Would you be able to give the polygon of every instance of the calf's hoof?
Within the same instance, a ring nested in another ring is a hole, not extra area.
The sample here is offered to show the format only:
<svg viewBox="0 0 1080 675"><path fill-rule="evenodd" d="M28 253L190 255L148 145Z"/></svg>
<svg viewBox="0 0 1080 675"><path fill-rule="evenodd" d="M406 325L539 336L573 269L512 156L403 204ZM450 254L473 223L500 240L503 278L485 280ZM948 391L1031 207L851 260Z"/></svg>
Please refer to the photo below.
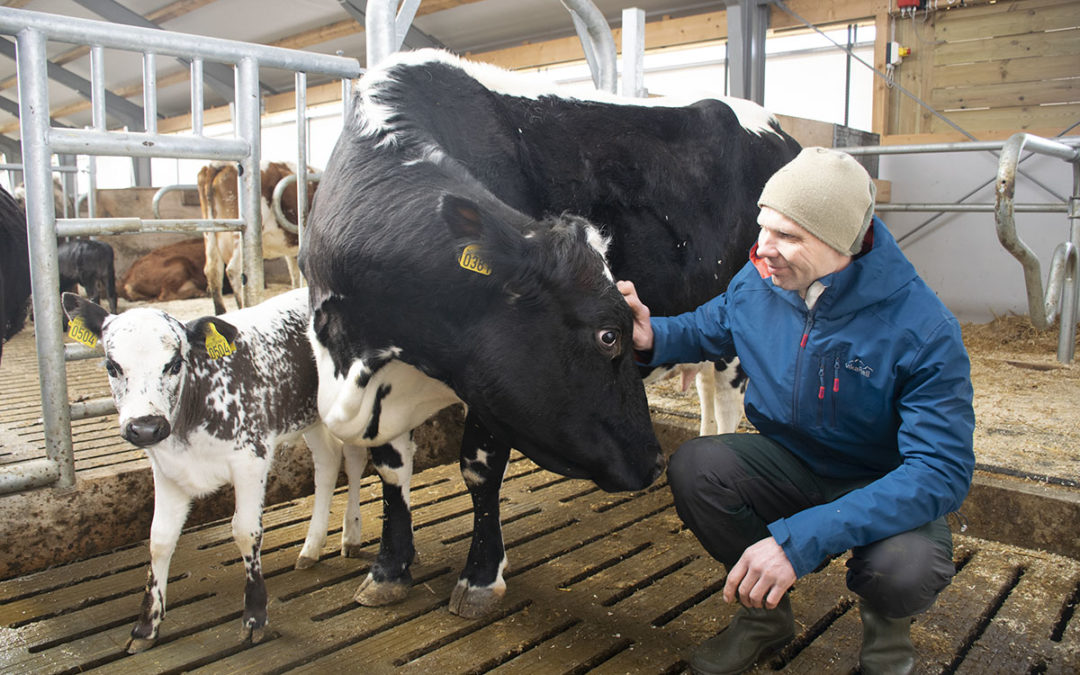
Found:
<svg viewBox="0 0 1080 675"><path fill-rule="evenodd" d="M266 636L267 630L267 626L264 624L260 626L243 625L241 631L241 641L248 641L252 644L257 644L263 641Z"/></svg>
<svg viewBox="0 0 1080 675"><path fill-rule="evenodd" d="M357 590L353 600L362 605L372 607L382 606L403 601L407 596L411 586L411 581L378 582L374 580L371 575L368 575Z"/></svg>
<svg viewBox="0 0 1080 675"><path fill-rule="evenodd" d="M133 637L128 640L126 647L126 652L129 654L134 654L145 651L154 646L156 639L152 638Z"/></svg>
<svg viewBox="0 0 1080 675"><path fill-rule="evenodd" d="M318 561L318 559L305 556L299 556L294 566L296 570L308 569L314 566Z"/></svg>
<svg viewBox="0 0 1080 675"><path fill-rule="evenodd" d="M505 592L505 586L501 587L494 586L488 587L471 587L465 580L459 580L452 592L448 610L453 614L469 619L475 619L485 616L497 608L500 603Z"/></svg>

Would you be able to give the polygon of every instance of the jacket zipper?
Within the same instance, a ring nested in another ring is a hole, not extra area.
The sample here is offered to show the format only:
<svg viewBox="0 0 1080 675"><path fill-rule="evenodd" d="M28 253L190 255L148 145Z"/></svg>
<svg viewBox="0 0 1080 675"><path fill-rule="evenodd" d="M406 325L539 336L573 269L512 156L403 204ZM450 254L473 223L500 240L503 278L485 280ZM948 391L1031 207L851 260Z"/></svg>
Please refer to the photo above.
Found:
<svg viewBox="0 0 1080 675"><path fill-rule="evenodd" d="M803 353L808 342L809 334L813 326L814 320L814 310L810 310L807 315L802 336L800 342L795 367L793 394L793 415L792 420L794 424L798 424L799 414L799 392L801 380L801 364Z"/></svg>
<svg viewBox="0 0 1080 675"><path fill-rule="evenodd" d="M832 392L833 392L831 410L831 421L833 426L836 426L837 422L838 397L839 389L840 357L835 355L834 362Z"/></svg>
<svg viewBox="0 0 1080 675"><path fill-rule="evenodd" d="M819 426L823 424L824 418L823 410L825 405L824 401L825 393L825 357L819 359L818 377L819 381L817 415L817 421Z"/></svg>

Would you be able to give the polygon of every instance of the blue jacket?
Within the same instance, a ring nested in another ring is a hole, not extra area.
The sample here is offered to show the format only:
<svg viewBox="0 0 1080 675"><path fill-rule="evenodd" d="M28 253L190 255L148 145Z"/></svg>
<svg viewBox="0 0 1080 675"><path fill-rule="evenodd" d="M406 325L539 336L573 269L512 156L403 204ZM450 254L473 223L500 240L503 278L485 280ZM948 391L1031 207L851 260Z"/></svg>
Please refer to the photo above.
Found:
<svg viewBox="0 0 1080 675"><path fill-rule="evenodd" d="M821 476L872 481L830 503L814 507L768 524L770 533L783 548L798 577L813 571L827 556L918 527L959 508L968 491L974 466L972 390L969 361L958 322L917 274L882 222L874 217L871 248L844 269L819 279L826 287L811 311L797 292L779 289L754 266L756 250L726 291L694 311L675 317L658 317L651 320L655 338L652 365L699 362L737 354L750 379L745 398L745 415L759 432L783 445Z"/></svg>

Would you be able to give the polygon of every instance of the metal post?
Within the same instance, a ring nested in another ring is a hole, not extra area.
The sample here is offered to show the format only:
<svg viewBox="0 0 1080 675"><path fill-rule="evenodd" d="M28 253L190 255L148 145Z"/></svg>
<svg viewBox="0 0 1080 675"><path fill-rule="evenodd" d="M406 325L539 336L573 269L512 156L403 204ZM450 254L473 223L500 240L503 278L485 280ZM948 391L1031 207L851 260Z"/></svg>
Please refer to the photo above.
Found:
<svg viewBox="0 0 1080 675"><path fill-rule="evenodd" d="M396 23L395 10L397 6L397 0L368 0L365 18L366 52L366 68L371 68L378 64L381 60L394 52L396 48Z"/></svg>
<svg viewBox="0 0 1080 675"><path fill-rule="evenodd" d="M645 17L644 10L636 8L623 9L622 18L622 58L623 66L621 95L629 97L643 97L647 94L644 84Z"/></svg>
<svg viewBox="0 0 1080 675"><path fill-rule="evenodd" d="M297 166L297 230L300 246L303 246L303 235L307 206L307 176L308 172L307 147L307 139L306 94L307 82L306 73L297 72L295 78L296 103L297 151L298 155Z"/></svg>
<svg viewBox="0 0 1080 675"><path fill-rule="evenodd" d="M262 251L262 240L260 149L261 128L260 111L260 94L258 78L258 62L252 58L243 58L238 62L236 70L236 114L238 135L250 144L250 152L247 157L241 160L241 189L239 203L241 217L246 223L242 237L243 273L243 295L245 307L254 306L261 301L264 283Z"/></svg>
<svg viewBox="0 0 1080 675"><path fill-rule="evenodd" d="M22 144L24 155L30 262L37 353L41 384L42 413L47 457L55 466L59 488L74 485L74 468L63 339L59 320L62 313L59 294L59 278L50 161L49 133L50 129L47 72L46 41L40 32L28 28L17 35L18 55L17 65ZM35 485L47 484L55 471L50 469L26 478Z"/></svg>
<svg viewBox="0 0 1080 675"><path fill-rule="evenodd" d="M758 0L725 0L727 10L729 71L731 82L731 96L751 100L760 104L764 103L764 83L765 37L769 19L769 7Z"/></svg>
<svg viewBox="0 0 1080 675"><path fill-rule="evenodd" d="M204 93L203 88L204 84L203 79L203 61L200 57L192 60L190 67L191 76L190 80L191 100L192 122L192 133L196 136L203 136Z"/></svg>
<svg viewBox="0 0 1080 675"><path fill-rule="evenodd" d="M104 49L99 45L93 45L90 52L92 99L92 123L94 131L105 132L106 128L104 85L105 78L104 69ZM92 218L97 216L97 181L97 163L95 154L88 157L88 193L87 197L88 209L87 216ZM77 208L75 216L80 215Z"/></svg>
<svg viewBox="0 0 1080 675"><path fill-rule="evenodd" d="M594 85L599 89L613 94L617 92L617 71L615 42L607 22L603 15L591 0L562 0L562 4L570 11L580 40L593 75Z"/></svg>

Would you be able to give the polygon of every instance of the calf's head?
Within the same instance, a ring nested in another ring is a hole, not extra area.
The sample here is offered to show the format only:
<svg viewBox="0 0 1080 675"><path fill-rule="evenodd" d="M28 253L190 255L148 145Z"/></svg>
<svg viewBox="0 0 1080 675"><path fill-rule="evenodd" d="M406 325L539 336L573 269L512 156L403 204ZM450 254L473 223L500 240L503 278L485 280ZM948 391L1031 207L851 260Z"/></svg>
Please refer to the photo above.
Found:
<svg viewBox="0 0 1080 675"><path fill-rule="evenodd" d="M105 365L118 414L121 434L126 440L139 447L153 446L171 435L184 415L185 396L193 396L191 384L197 376L197 372L218 345L233 343L238 331L230 324L215 317L206 317L184 324L165 312L148 308L136 308L118 315L111 314L98 305L72 293L63 293L63 307L68 317L79 330L101 342L105 353Z"/></svg>

